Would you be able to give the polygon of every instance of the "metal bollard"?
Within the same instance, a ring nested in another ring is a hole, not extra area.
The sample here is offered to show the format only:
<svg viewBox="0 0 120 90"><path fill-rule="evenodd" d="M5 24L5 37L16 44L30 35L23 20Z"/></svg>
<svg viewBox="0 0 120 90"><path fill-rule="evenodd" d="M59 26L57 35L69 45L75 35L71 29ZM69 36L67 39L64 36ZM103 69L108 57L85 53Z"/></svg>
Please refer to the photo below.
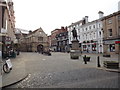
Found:
<svg viewBox="0 0 120 90"><path fill-rule="evenodd" d="M86 65L87 63L86 58L86 54L84 57L84 61Z"/></svg>
<svg viewBox="0 0 120 90"><path fill-rule="evenodd" d="M98 67L102 66L100 64L100 59L98 55L97 60L97 67Z"/></svg>

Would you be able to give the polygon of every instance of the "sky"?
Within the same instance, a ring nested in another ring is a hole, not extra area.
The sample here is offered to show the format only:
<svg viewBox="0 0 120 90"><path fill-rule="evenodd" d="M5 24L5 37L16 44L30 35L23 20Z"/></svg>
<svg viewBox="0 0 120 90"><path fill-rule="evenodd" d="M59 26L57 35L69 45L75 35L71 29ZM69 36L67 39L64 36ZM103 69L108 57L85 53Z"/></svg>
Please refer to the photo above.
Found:
<svg viewBox="0 0 120 90"><path fill-rule="evenodd" d="M27 30L31 30L33 31L41 27L45 32L46 34L50 35L52 30L54 30L58 28L61 28L61 26L68 26L72 23L76 22L80 20L85 16L87 16L89 17L88 20L91 21L95 20L99 18L98 12L101 11L102 11L104 12L104 16L111 14L117 11L118 11L118 3L120 0L11 0L14 2L14 6L16 21L16 28L19 28Z"/></svg>

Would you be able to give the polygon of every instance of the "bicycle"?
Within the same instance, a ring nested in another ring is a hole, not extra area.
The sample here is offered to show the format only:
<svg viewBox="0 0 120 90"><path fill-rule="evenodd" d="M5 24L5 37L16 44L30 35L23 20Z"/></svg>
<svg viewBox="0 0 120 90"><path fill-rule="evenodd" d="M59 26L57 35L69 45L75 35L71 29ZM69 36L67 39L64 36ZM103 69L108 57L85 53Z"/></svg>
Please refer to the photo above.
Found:
<svg viewBox="0 0 120 90"><path fill-rule="evenodd" d="M3 65L3 70L5 73L9 73L12 69L12 65L11 60L7 57Z"/></svg>

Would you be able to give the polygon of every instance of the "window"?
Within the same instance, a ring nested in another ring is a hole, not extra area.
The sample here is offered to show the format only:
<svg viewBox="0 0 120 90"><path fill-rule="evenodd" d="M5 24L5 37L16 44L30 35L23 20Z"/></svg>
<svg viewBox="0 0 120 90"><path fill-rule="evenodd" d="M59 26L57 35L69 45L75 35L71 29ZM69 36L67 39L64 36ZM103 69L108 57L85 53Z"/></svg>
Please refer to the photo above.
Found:
<svg viewBox="0 0 120 90"><path fill-rule="evenodd" d="M112 20L110 18L108 21L108 24L111 24L112 22Z"/></svg>
<svg viewBox="0 0 120 90"><path fill-rule="evenodd" d="M93 25L93 28L95 28L95 25Z"/></svg>
<svg viewBox="0 0 120 90"><path fill-rule="evenodd" d="M118 20L120 21L120 16L118 16Z"/></svg>
<svg viewBox="0 0 120 90"><path fill-rule="evenodd" d="M114 52L115 50L115 44L110 44L109 46L110 52Z"/></svg>
<svg viewBox="0 0 120 90"><path fill-rule="evenodd" d="M96 33L94 33L94 38L96 38Z"/></svg>
<svg viewBox="0 0 120 90"><path fill-rule="evenodd" d="M119 25L118 30L119 36L120 34L120 27Z"/></svg>
<svg viewBox="0 0 120 90"><path fill-rule="evenodd" d="M38 37L38 41L43 41L43 37Z"/></svg>
<svg viewBox="0 0 120 90"><path fill-rule="evenodd" d="M84 33L84 28L82 29L83 31Z"/></svg>
<svg viewBox="0 0 120 90"><path fill-rule="evenodd" d="M87 32L87 27L86 30Z"/></svg>
<svg viewBox="0 0 120 90"><path fill-rule="evenodd" d="M83 45L83 51L86 51L87 47L86 49L86 45Z"/></svg>
<svg viewBox="0 0 120 90"><path fill-rule="evenodd" d="M109 29L109 36L112 36L112 29Z"/></svg>
<svg viewBox="0 0 120 90"><path fill-rule="evenodd" d="M99 23L99 28L101 26Z"/></svg>
<svg viewBox="0 0 120 90"><path fill-rule="evenodd" d="M101 31L99 31L99 35L101 36Z"/></svg>
<svg viewBox="0 0 120 90"><path fill-rule="evenodd" d="M91 26L89 26L89 29L91 29Z"/></svg>
<svg viewBox="0 0 120 90"><path fill-rule="evenodd" d="M92 45L92 51L96 51L96 43Z"/></svg>

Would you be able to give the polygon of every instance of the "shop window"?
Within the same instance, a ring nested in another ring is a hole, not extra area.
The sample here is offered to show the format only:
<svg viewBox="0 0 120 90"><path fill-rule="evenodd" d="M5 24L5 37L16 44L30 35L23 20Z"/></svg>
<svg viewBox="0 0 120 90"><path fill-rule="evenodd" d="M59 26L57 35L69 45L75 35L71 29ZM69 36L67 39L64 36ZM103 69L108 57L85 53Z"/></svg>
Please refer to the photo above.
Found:
<svg viewBox="0 0 120 90"><path fill-rule="evenodd" d="M112 29L107 30L109 31L109 36L112 36Z"/></svg>
<svg viewBox="0 0 120 90"><path fill-rule="evenodd" d="M96 44L93 44L92 47L92 51L96 51Z"/></svg>
<svg viewBox="0 0 120 90"><path fill-rule="evenodd" d="M109 46L110 52L114 52L115 50L115 44L110 44Z"/></svg>
<svg viewBox="0 0 120 90"><path fill-rule="evenodd" d="M86 45L83 45L83 51L86 51Z"/></svg>

